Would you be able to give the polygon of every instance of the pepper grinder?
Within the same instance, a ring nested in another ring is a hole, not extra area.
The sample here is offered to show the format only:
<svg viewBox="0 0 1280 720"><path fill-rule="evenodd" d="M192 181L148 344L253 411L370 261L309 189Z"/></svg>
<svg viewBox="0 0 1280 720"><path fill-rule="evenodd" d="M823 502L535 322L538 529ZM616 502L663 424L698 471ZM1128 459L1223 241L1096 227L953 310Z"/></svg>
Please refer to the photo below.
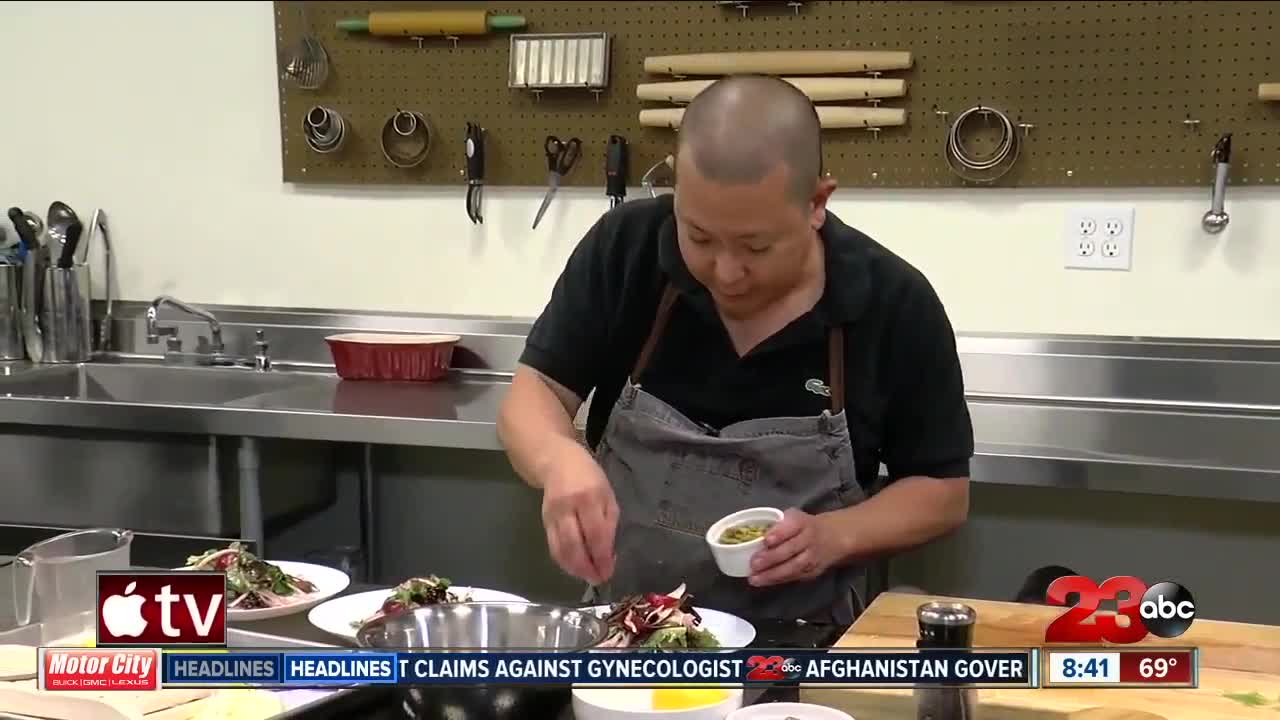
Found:
<svg viewBox="0 0 1280 720"><path fill-rule="evenodd" d="M972 648L973 630L976 619L976 611L967 604L932 602L920 606L917 610L919 633L917 648L923 650L959 650ZM917 706L917 720L975 720L977 707L975 688L960 686L933 686L916 688L914 692Z"/></svg>

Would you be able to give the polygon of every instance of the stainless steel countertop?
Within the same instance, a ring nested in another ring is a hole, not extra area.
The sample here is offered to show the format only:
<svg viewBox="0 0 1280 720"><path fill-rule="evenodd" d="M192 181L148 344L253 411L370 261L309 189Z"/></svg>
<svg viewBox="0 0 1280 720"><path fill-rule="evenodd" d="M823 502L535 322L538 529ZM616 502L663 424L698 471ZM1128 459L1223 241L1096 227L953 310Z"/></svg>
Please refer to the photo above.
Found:
<svg viewBox="0 0 1280 720"><path fill-rule="evenodd" d="M969 334L956 336L976 439L971 475L976 483L1280 502L1280 356L1280 343L1234 340L1046 335ZM253 356L257 330L264 330L276 367L269 375L307 374L308 383L291 384L274 377L236 382L232 402L222 397L208 370L189 385L176 374L159 372L135 378L88 365L78 383L70 370L51 383L6 382L5 375L22 375L34 369L25 363L0 364L0 425L72 427L489 450L500 450L496 432L497 412L532 323L531 319L358 312L322 309L208 306L219 318L229 354ZM342 382L335 376L326 337L352 331L454 333L462 338L452 358L453 376L429 385ZM159 362L160 345L146 339L146 302L116 302L113 346L124 362ZM208 341L206 322L175 311L163 316L190 352ZM220 405L176 404L220 398Z"/></svg>
<svg viewBox="0 0 1280 720"><path fill-rule="evenodd" d="M975 482L1275 502L1280 502L1280 446L1271 441L1280 430L1280 416L1270 407L1203 407L1193 403L1023 397L1016 403L1002 397L970 393L969 404L975 427L975 455L970 473ZM47 371L50 366L0 362L0 424L289 439L501 451L496 430L498 410L509 385L509 374L476 370L458 371L434 383L393 383L340 380L330 368L280 365L253 383L262 393L214 404L121 400L113 387L65 383L75 366L64 366L63 381L35 391L20 376ZM255 373L250 369L192 369L192 380L207 380L210 373ZM101 372L97 361L84 366L85 373ZM170 392L183 386L168 376ZM23 389L6 387L12 377ZM136 362L128 357L104 363ZM306 380L289 385L288 377Z"/></svg>
<svg viewBox="0 0 1280 720"><path fill-rule="evenodd" d="M307 376L305 384L218 405L163 404L0 393L0 423L276 438L493 450L501 449L496 433L497 410L510 382L500 376L455 374L434 383L392 383L342 380L330 372L275 370L273 373ZM0 377L21 375L49 367L14 362L0 365ZM230 369L219 372L252 372Z"/></svg>
<svg viewBox="0 0 1280 720"><path fill-rule="evenodd" d="M442 380L431 383L347 381L321 370L276 370L274 375L306 377L304 384L217 405L165 404L9 394L0 385L0 423L9 423L206 434L492 450L502 450L496 435L497 414L510 382L500 375L454 373ZM980 440L975 444L977 456L1046 459L1077 462L1148 463L1153 459L1072 448ZM14 362L0 364L0 377L24 374L51 366ZM249 371L227 369L204 372L240 373Z"/></svg>
<svg viewBox="0 0 1280 720"><path fill-rule="evenodd" d="M437 382L344 381L327 368L270 370L273 376L305 378L305 383L216 405L143 402L8 393L0 382L0 423L259 437L492 450L502 450L495 431L499 407L511 381L503 374L456 372ZM1203 456L1216 445L1202 446L1173 464L1164 458L1101 450L1104 442L1089 450L1069 443L1059 446L1013 441L989 441L979 431L974 451L977 456L1084 462L1159 465L1171 464L1203 468L1223 467L1220 459ZM997 417L987 418L992 413L1018 413L1028 406L991 403L980 397L969 399L976 425L995 427ZM0 362L0 379L55 367L20 362ZM1036 407L1037 412L1061 415L1060 421L1081 408ZM204 373L249 373L238 369L196 369ZM165 367L152 361L141 361L142 366ZM1010 439L1017 436L1002 429L1001 435ZM1265 470L1267 466L1238 469ZM1226 415L1223 421L1240 419ZM1172 419L1187 417L1174 413Z"/></svg>
<svg viewBox="0 0 1280 720"><path fill-rule="evenodd" d="M398 383L340 379L334 373L317 370L272 370L281 375L302 375L307 383L218 405L198 405L92 400L86 398L9 395L0 388L0 423L47 425L69 427L301 439L341 442L365 442L392 445L469 448L473 450L502 450L497 435L498 408L511 383L501 375L455 374L432 383ZM1119 457L1104 457L1064 448L978 442L977 455L997 457L1035 457L1039 459L1125 461ZM11 377L50 367L26 363L2 363L0 377ZM239 374L248 370L219 370Z"/></svg>

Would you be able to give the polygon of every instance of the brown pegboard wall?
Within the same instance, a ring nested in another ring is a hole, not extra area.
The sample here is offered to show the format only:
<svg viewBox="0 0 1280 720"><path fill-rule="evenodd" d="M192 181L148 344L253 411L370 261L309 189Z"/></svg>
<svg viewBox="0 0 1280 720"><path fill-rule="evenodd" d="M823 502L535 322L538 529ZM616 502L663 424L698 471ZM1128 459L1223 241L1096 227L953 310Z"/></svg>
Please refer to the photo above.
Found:
<svg viewBox="0 0 1280 720"><path fill-rule="evenodd" d="M630 144L630 185L674 148L675 132L638 126L639 109L666 106L635 99L635 84L672 79L643 73L643 58L659 54L752 50L849 49L911 50L914 68L883 75L907 79L907 97L886 99L883 106L908 108L907 125L872 133L857 129L824 131L827 169L846 187L952 187L966 184L951 175L941 155L949 118L973 105L992 106L1032 126L1015 166L997 186L1206 186L1213 180L1208 153L1220 132L1234 132L1231 183L1252 185L1280 184L1280 104L1257 100L1258 83L1280 80L1280 2L805 2L797 15L783 3L755 4L747 15L709 0L650 2L335 2L305 2L310 21L331 59L330 78L319 91L301 91L282 78L280 96L284 181L297 183L462 185L464 127L469 119L486 127L486 182L490 185L544 185L547 173L542 146L546 134L583 139L583 159L564 184L604 187L604 148L610 134L623 134ZM525 15L529 32L608 32L611 38L610 85L598 99L586 90L547 90L538 99L531 92L507 88L508 34L425 41L342 34L334 21L378 10L428 9L482 7L496 13ZM395 168L382 156L377 140L385 119L398 108L423 112L433 129L429 159L416 169ZM339 111L352 132L339 154L317 155L304 144L301 124L308 109L317 103ZM299 39L298 2L276 0L276 32L281 65Z"/></svg>

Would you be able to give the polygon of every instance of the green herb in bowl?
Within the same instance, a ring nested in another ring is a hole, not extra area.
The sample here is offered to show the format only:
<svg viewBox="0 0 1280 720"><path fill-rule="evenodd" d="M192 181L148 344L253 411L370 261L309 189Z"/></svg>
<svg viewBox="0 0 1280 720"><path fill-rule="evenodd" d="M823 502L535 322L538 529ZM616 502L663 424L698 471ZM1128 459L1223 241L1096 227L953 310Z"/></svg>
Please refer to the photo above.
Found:
<svg viewBox="0 0 1280 720"><path fill-rule="evenodd" d="M763 537L772 526L772 523L752 523L732 527L724 531L718 541L727 545L743 544Z"/></svg>

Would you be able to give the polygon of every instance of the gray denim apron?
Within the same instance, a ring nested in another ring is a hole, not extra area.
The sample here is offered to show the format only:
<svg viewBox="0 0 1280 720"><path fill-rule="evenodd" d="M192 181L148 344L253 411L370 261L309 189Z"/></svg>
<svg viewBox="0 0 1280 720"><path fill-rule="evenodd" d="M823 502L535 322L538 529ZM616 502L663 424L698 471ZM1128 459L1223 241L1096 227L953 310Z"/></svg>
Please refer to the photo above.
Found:
<svg viewBox="0 0 1280 720"><path fill-rule="evenodd" d="M850 624L861 609L855 589L864 572L861 567L837 566L816 579L767 588L753 588L745 578L732 578L720 573L704 540L708 527L723 516L749 507L799 508L814 514L845 508L866 499L857 479L850 435L844 410L844 366L843 329L837 326L830 331L828 367L831 408L816 417L759 418L735 423L715 432L691 420L666 403L641 389L639 382L670 316L679 291L667 286L648 337L614 407L597 451L597 459L610 481L621 511L615 543L616 571L604 586L588 589L587 601L607 603L638 592L668 592L685 582L697 605L751 618Z"/></svg>

